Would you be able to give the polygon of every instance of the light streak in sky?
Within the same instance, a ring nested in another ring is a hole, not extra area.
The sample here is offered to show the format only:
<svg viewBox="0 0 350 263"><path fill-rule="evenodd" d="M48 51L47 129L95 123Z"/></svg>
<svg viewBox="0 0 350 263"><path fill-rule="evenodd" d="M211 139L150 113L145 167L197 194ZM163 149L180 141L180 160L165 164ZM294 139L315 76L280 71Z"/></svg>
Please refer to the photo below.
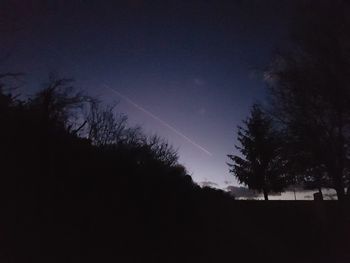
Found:
<svg viewBox="0 0 350 263"><path fill-rule="evenodd" d="M157 116L145 109L130 99L114 89L111 88L107 86L106 87L123 99L132 105L136 108L152 118L156 120L169 129L184 139L203 152L210 156L212 156L212 154L207 150L203 147L198 144L191 139L166 122L161 119Z"/></svg>

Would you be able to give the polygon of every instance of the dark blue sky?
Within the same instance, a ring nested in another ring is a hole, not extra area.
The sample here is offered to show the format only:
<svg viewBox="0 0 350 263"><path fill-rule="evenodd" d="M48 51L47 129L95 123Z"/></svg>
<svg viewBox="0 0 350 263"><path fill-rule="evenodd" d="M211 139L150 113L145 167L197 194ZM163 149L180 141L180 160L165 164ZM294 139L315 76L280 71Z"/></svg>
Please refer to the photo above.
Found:
<svg viewBox="0 0 350 263"><path fill-rule="evenodd" d="M198 182L211 181L222 187L226 186L226 181L236 184L226 165L226 155L234 150L236 127L247 114L252 103L265 97L265 86L261 78L261 71L268 65L273 51L285 40L293 1L270 0L221 1L136 1L22 1L1 2L0 15L1 54L0 71L26 72L24 94L31 94L46 80L49 73L54 71L61 76L76 78L76 86L107 101L121 100L118 109L128 115L132 124L141 124L147 133L158 133L179 149L180 159L192 174L193 179ZM207 154L162 123L110 91L106 86L114 89L156 116L211 153Z"/></svg>

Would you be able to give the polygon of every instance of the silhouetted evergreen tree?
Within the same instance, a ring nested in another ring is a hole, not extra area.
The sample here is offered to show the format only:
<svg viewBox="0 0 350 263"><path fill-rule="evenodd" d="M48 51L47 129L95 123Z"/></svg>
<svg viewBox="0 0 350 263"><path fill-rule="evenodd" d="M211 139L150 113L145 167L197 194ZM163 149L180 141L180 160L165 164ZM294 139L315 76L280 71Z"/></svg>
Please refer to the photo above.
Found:
<svg viewBox="0 0 350 263"><path fill-rule="evenodd" d="M247 185L251 189L257 190L263 192L265 200L268 200L268 194L271 192L275 192L282 191L283 189L288 183L283 170L283 162L280 151L281 141L278 133L273 126L272 119L263 112L258 105L254 105L252 108L250 117L244 121L244 127L238 127L238 140L241 146L235 146L240 153L240 155L227 155L233 162L228 165L231 167L230 172L236 177L240 183Z"/></svg>
<svg viewBox="0 0 350 263"><path fill-rule="evenodd" d="M238 259L251 263L263 259L281 259L292 247L295 252L288 256L287 262L311 261L316 258L318 262L330 262L327 251L336 248L344 252L343 244L348 244L348 235L343 237L343 227L333 213L334 204L325 205L326 218L318 216L312 202L287 205L280 203L234 201L226 192L208 188L203 189L194 183L184 167L179 164L176 150L164 140L156 136L146 136L139 127L129 127L126 122L121 137L112 138L120 116L108 107L97 108L97 117L106 112L106 118L96 118L98 127L103 127L107 123L108 136L102 136L102 144L98 143L88 136L90 126L82 109L89 110L90 99L74 99L77 93L72 89L66 94L64 85L51 90L52 83L63 83L54 79L44 89L28 100L20 99L0 89L0 153L1 157L0 194L0 204L2 215L0 219L0 262L7 262L113 262L138 262L142 261L161 262L222 262L232 258L232 246L239 251ZM323 244L324 237L329 237L331 249ZM342 262L345 252L332 258ZM338 231L328 228L337 221Z"/></svg>

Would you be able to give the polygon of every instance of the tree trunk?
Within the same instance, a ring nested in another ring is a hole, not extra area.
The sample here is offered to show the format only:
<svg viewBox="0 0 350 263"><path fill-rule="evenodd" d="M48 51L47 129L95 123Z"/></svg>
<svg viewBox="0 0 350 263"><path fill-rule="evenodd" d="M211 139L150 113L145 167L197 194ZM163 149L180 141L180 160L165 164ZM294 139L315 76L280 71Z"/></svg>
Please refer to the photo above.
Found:
<svg viewBox="0 0 350 263"><path fill-rule="evenodd" d="M268 197L268 193L266 189L264 189L263 192L265 201L269 200Z"/></svg>
<svg viewBox="0 0 350 263"><path fill-rule="evenodd" d="M342 172L338 172L333 175L335 175L334 180L334 184L337 195L337 197L339 201L343 201L345 198L345 189L344 185L343 178L342 179L343 174Z"/></svg>
<svg viewBox="0 0 350 263"><path fill-rule="evenodd" d="M341 201L343 201L345 198L345 191L344 187L338 186L337 185L335 189L336 191L338 200Z"/></svg>
<svg viewBox="0 0 350 263"><path fill-rule="evenodd" d="M336 192L337 196L337 198L339 201L343 201L345 198L345 190L343 178L343 169L340 169L338 166L334 165L330 167L329 172L330 178L332 179L333 187Z"/></svg>
<svg viewBox="0 0 350 263"><path fill-rule="evenodd" d="M323 200L323 194L320 186L318 189L318 191L319 193L322 200Z"/></svg>

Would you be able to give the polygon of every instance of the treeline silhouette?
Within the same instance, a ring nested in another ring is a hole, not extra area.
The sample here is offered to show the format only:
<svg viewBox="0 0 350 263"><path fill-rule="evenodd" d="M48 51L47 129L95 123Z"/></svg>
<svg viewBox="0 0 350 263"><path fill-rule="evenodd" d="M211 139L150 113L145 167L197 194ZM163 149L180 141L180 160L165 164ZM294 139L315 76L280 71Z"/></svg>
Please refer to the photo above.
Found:
<svg viewBox="0 0 350 263"><path fill-rule="evenodd" d="M226 199L225 194L219 191L202 190L194 183L184 167L178 163L177 153L171 146L157 136L146 137L139 127L128 127L126 116L114 113L114 106L103 106L96 100L79 92L75 92L69 79L50 79L43 89L27 100L20 99L7 91L6 80L19 76L15 74L3 74L1 78L0 109L2 127L0 132L2 157L0 189L2 208L1 230L2 234L1 244L3 260L19 262L56 262L80 260L102 261L108 259L118 259L121 253L125 259L142 258L141 254L148 250L155 256L163 254L174 245L175 240L179 240L178 229L194 226L197 222L185 223L196 219L188 216L197 208L193 206L192 199L201 199L203 195ZM151 251L155 245L160 246L155 253ZM164 244L159 238L169 236ZM127 252L119 248L128 248Z"/></svg>
<svg viewBox="0 0 350 263"><path fill-rule="evenodd" d="M273 191L281 191L291 184L303 184L314 189L329 187L336 189L339 199L345 202L238 201L222 191L196 185L179 162L176 150L159 136L146 136L140 127L129 126L126 115L117 113L116 105L105 105L96 99L74 89L72 80L51 77L41 90L28 99L17 93L16 81L22 75L10 73L0 75L0 152L1 156L0 177L0 262L221 262L225 261L250 262L350 262L350 213L345 191L349 184L349 161L348 154L350 114L348 84L348 24L350 16L346 16L346 8L324 6L312 16L308 16L313 9L306 0L306 15L296 35L298 46L280 54L265 74L272 96L271 104L265 108L254 106L250 115L239 130L240 156L231 155L233 162L231 170L241 182L264 193L265 199ZM320 24L316 22L324 10L333 15Z"/></svg>
<svg viewBox="0 0 350 263"><path fill-rule="evenodd" d="M350 66L350 58L349 54L350 46L350 5L345 1L334 1L322 0L315 4L310 1L303 1L300 5L291 30L291 39L290 43L277 52L271 63L264 72L264 78L268 86L269 100L263 106L255 104L252 108L249 116L238 129L238 154L227 156L231 159L230 170L240 182L253 189L263 192L266 201L270 192L283 191L288 185L301 185L308 189L318 190L316 197L322 199L322 188L331 188L335 190L339 201L343 201L350 198L350 164L349 160L350 148L350 91L349 86Z"/></svg>
<svg viewBox="0 0 350 263"><path fill-rule="evenodd" d="M310 203L290 204L277 202L265 205L247 201L236 201L223 191L200 187L193 183L185 168L178 163L176 151L158 136L146 137L138 127L128 127L126 116L116 113L113 106L104 106L95 99L75 91L69 79L51 79L38 93L26 100L16 95L16 90L9 90L6 79L19 76L4 73L1 77L0 109L1 127L0 131L1 147L0 203L2 215L0 219L0 256L2 262L173 262L215 262L227 260L243 260L250 263L259 260L294 262L327 262L331 259L346 259L349 227L335 202L319 206Z"/></svg>

